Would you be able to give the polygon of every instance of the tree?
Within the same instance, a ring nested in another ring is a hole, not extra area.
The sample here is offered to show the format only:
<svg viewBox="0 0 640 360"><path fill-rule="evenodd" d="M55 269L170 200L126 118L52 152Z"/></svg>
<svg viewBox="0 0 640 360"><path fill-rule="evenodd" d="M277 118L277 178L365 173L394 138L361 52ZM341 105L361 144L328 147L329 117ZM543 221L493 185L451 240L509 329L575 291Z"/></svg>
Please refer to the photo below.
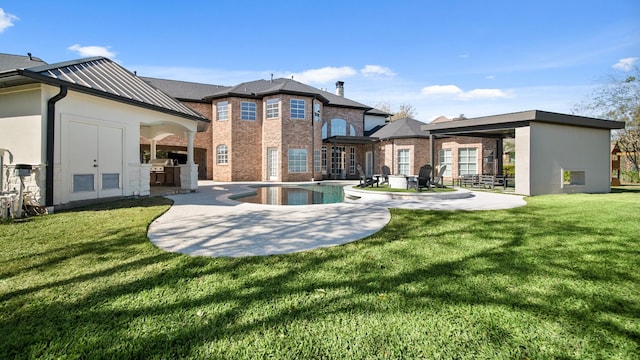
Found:
<svg viewBox="0 0 640 360"><path fill-rule="evenodd" d="M624 75L609 75L603 83L596 88L586 101L574 107L574 112L587 112L594 117L626 122L626 128L613 133L619 147L634 168L636 172L640 172L640 68L636 67L631 72Z"/></svg>
<svg viewBox="0 0 640 360"><path fill-rule="evenodd" d="M374 106L382 111L392 114L390 120L393 121L398 120L404 118L414 118L417 116L417 112L414 107L410 104L401 104L398 111L393 111L388 103L381 102Z"/></svg>

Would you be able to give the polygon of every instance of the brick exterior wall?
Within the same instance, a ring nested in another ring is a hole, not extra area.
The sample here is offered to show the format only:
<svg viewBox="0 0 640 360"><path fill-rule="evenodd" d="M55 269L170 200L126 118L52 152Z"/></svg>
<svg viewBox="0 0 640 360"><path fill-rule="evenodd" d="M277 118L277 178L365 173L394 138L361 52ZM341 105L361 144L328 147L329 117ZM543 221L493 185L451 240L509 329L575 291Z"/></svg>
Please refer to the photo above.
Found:
<svg viewBox="0 0 640 360"><path fill-rule="evenodd" d="M323 108L322 117L322 121L319 127L321 137L322 128L326 123L328 137L332 136L331 119L341 119L346 120L347 136L364 136L364 110L327 106ZM358 171L352 172L350 168L350 148L355 148L355 161L366 171L366 153L372 149L371 145L366 144L348 144L336 143L335 147L345 147L345 153L344 168L346 171L346 179L359 179ZM340 178L339 174L332 175L331 154L333 143L323 143L327 148L327 172L323 177L326 179ZM355 129L355 134L351 134L351 125ZM374 170L374 173L379 172Z"/></svg>
<svg viewBox="0 0 640 360"><path fill-rule="evenodd" d="M188 102L183 103L204 115L212 121L206 131L195 135L194 161L199 165L199 177L219 181L269 181L267 155L270 148L277 148L278 158L276 181L286 182L332 179L331 168L331 148L334 144L322 141L322 126L326 124L327 132L331 137L331 119L346 119L348 136L364 136L364 110L329 106L325 106L311 97L278 94L260 99L247 99L232 97L214 100L212 104ZM366 152L374 151L373 173L380 173L383 165L389 166L393 175L398 172L398 149L408 149L410 157L410 172L417 175L421 166L430 162L430 146L428 138L408 138L383 141L372 144L335 144L335 146L345 148L344 168L347 173L346 179L359 179L359 173L350 171L350 148L355 148L355 162L366 169ZM494 139L455 137L436 141L435 167L439 168L438 151L443 148L452 150L451 176L444 179L449 181L458 176L458 149L473 147L478 149L477 155L478 173L493 173L487 158L491 151L496 151L497 147ZM302 173L288 173L288 153L289 149L307 149L307 171ZM173 151L186 151L187 139L177 136L170 136L158 142L158 149ZM314 150L321 151L323 145L327 147L327 173L315 172ZM305 119L291 119L290 114L290 99L305 100ZM241 120L241 106L242 101L256 102L256 120ZM280 99L279 118L266 119L266 103L267 99ZM216 104L227 100L229 107L229 120L217 121ZM216 150L222 143L228 148L228 164L217 165ZM313 121L313 103L319 104L321 108L321 121ZM141 150L149 149L149 141L141 138ZM351 126L355 129L355 134L350 133Z"/></svg>
<svg viewBox="0 0 640 360"><path fill-rule="evenodd" d="M218 121L217 116L217 104L221 102L228 101L228 99L217 99L213 101L212 108L212 121L210 126L212 133L212 143L213 161L212 159L213 177L213 181L232 181L232 175L234 160L232 149L232 123L233 107L230 108L229 112L230 112L228 120ZM226 145L228 152L228 164L217 164L217 148L221 145Z"/></svg>
<svg viewBox="0 0 640 360"><path fill-rule="evenodd" d="M419 169L424 165L430 163L430 143L428 138L402 138L390 140L382 141L375 148L380 150L376 155L375 164L375 172L381 172L381 167L386 164L391 170L391 174L398 174L398 151L402 149L409 149L409 167L411 176L419 173Z"/></svg>
<svg viewBox="0 0 640 360"><path fill-rule="evenodd" d="M283 106L283 99L279 96L272 96L263 98L263 106L262 117L264 118L262 130L262 141L261 158L265 160L261 168L261 175L263 180L268 182L269 176L267 166L267 156L269 148L275 148L278 155L278 164L276 164L277 172L277 177L272 180L278 181L282 181L283 167L282 152L282 132ZM264 104L271 99L279 99L279 116L277 117L266 119L266 107Z"/></svg>
<svg viewBox="0 0 640 360"><path fill-rule="evenodd" d="M458 170L459 161L458 160L458 151L462 148L478 148L476 161L479 174L490 174L494 173L486 159L490 152L493 151L494 157L494 167L497 162L496 155L497 144L495 139L466 137L451 137L453 138L441 139L436 140L436 163L440 166L438 157L440 149L451 149L452 156L451 169L451 177L446 177L443 179L449 181L455 178L459 177Z"/></svg>
<svg viewBox="0 0 640 360"><path fill-rule="evenodd" d="M263 101L260 99L251 99L229 98L231 129L231 143L226 145L229 146L229 160L233 163L231 177L231 181L260 181L262 176L262 125L263 121L262 110ZM256 120L241 120L241 102L251 102L256 104ZM214 140L219 135L214 132Z"/></svg>

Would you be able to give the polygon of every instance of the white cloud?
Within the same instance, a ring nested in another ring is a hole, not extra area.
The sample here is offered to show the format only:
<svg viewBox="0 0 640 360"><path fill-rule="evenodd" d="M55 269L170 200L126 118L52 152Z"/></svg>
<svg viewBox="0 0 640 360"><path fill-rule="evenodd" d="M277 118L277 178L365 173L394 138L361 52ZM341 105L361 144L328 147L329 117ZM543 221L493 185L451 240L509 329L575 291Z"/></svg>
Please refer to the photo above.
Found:
<svg viewBox="0 0 640 360"><path fill-rule="evenodd" d="M627 58L619 59L618 63L614 64L612 67L615 69L621 70L627 72L632 70L634 66L637 62L639 58L637 57L631 57Z"/></svg>
<svg viewBox="0 0 640 360"><path fill-rule="evenodd" d="M292 73L294 80L304 83L326 83L331 81L340 80L349 77L353 76L357 73L355 69L346 66L344 67L326 67L318 69L312 69L304 71L300 73Z"/></svg>
<svg viewBox="0 0 640 360"><path fill-rule="evenodd" d="M460 98L465 99L493 99L510 97L510 94L500 89L476 89L460 94Z"/></svg>
<svg viewBox="0 0 640 360"><path fill-rule="evenodd" d="M6 29L14 25L14 22L19 20L19 18L13 14L5 13L3 9L1 7L0 9L0 33L1 33Z"/></svg>
<svg viewBox="0 0 640 360"><path fill-rule="evenodd" d="M489 75L485 77L487 80L494 80L495 78L495 76L493 75Z"/></svg>
<svg viewBox="0 0 640 360"><path fill-rule="evenodd" d="M390 68L378 65L365 65L365 67L359 71L365 76L371 76L382 75L390 77L392 77L396 75Z"/></svg>
<svg viewBox="0 0 640 360"><path fill-rule="evenodd" d="M82 57L90 57L101 56L109 58L113 58L117 55L115 52L111 51L109 46L105 47L101 46L83 46L76 44L68 47L68 49L76 52Z"/></svg>
<svg viewBox="0 0 640 360"><path fill-rule="evenodd" d="M457 99L463 100L480 99L492 99L512 97L513 93L499 89L475 89L468 91L464 91L459 87L455 85L434 85L432 86L424 87L420 92L427 97L431 97L452 95Z"/></svg>
<svg viewBox="0 0 640 360"><path fill-rule="evenodd" d="M463 93L462 89L457 86L453 85L434 85L432 86L424 87L421 91L423 95L432 96L444 95L459 94Z"/></svg>

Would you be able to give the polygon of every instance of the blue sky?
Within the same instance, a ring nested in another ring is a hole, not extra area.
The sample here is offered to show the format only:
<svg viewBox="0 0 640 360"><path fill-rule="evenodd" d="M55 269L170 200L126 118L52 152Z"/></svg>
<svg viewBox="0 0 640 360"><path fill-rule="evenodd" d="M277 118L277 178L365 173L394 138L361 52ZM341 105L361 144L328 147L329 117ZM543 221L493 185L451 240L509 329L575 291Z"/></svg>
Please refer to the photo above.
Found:
<svg viewBox="0 0 640 360"><path fill-rule="evenodd" d="M620 74L640 64L640 0L578 1L387 1L317 1L199 1L165 2L144 0L92 2L70 0L62 1L0 1L0 53L19 54L31 53L50 63L98 55L110 57L138 75L223 85L231 85L271 77L290 77L313 86L334 92L336 80L345 81L345 97L371 105L386 103L395 111L402 104L410 104L417 112L417 119L427 122L440 115L473 117L534 109L570 113L574 105L584 100L594 86L608 74Z"/></svg>

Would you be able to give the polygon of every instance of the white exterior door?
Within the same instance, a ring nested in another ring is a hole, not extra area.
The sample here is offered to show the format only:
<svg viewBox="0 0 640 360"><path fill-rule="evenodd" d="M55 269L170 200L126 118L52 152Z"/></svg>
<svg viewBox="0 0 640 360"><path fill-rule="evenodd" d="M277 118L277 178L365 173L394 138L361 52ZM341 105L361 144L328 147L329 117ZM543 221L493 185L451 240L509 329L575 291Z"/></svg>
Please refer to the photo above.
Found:
<svg viewBox="0 0 640 360"><path fill-rule="evenodd" d="M68 121L66 136L64 140L67 152L70 186L69 200L74 201L116 196L121 196L123 192L122 180L123 160L123 129L76 121Z"/></svg>
<svg viewBox="0 0 640 360"><path fill-rule="evenodd" d="M277 148L267 148L267 160L268 158L267 164L268 180L273 181L278 180L278 152Z"/></svg>

